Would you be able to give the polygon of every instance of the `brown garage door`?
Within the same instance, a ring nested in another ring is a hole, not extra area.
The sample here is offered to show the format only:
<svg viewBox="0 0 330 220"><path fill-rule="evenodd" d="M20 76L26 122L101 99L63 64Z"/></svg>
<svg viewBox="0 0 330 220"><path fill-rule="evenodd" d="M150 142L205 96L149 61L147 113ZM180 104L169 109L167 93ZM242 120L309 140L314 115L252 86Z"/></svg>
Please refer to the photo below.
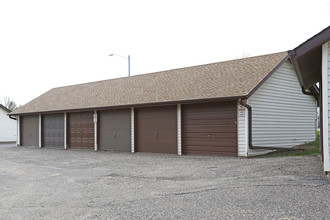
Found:
<svg viewBox="0 0 330 220"><path fill-rule="evenodd" d="M39 117L38 115L36 116L21 116L20 119L20 145L23 146L39 146Z"/></svg>
<svg viewBox="0 0 330 220"><path fill-rule="evenodd" d="M94 129L93 116L93 112L83 112L79 113L71 113L68 120L69 136L68 143L70 148L88 148L93 149L94 147Z"/></svg>
<svg viewBox="0 0 330 220"><path fill-rule="evenodd" d="M135 110L136 128L135 127L136 135L136 151L141 152L168 153L175 154L177 151L177 121L176 106L167 106L163 107L159 107L141 108Z"/></svg>
<svg viewBox="0 0 330 220"><path fill-rule="evenodd" d="M99 141L98 143L101 150L128 151L130 151L131 143L131 113L130 109L122 109L124 110L119 110L99 111Z"/></svg>
<svg viewBox="0 0 330 220"><path fill-rule="evenodd" d="M183 106L183 121L184 145L183 150L184 154L201 154L214 155L233 156L237 156L237 131L236 118L237 120L236 106L236 102L223 102L219 103L196 104Z"/></svg>
<svg viewBox="0 0 330 220"><path fill-rule="evenodd" d="M63 148L64 146L64 114L52 114L50 115L43 115L42 118L42 146L45 147L52 147Z"/></svg>

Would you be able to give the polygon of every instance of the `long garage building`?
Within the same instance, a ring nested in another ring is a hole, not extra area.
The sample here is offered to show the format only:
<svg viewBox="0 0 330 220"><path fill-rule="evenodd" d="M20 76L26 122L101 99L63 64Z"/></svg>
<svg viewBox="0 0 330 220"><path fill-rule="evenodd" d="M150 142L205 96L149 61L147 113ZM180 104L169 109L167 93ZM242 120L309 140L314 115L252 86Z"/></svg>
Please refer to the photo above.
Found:
<svg viewBox="0 0 330 220"><path fill-rule="evenodd" d="M313 94L318 92L316 87L308 88L303 95L294 67L287 52L273 54L171 70L141 75L56 88L49 91L9 114L17 117L18 126L17 145L64 149L73 148L82 148L94 150L159 153L234 156L250 156L267 153L276 148L287 148L315 140L316 136L317 103Z"/></svg>

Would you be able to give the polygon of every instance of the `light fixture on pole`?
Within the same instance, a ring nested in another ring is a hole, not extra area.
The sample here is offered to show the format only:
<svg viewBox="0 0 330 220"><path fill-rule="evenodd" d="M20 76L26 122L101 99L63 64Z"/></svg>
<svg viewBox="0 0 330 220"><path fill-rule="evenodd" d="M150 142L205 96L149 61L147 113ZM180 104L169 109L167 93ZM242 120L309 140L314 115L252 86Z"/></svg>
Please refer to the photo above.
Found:
<svg viewBox="0 0 330 220"><path fill-rule="evenodd" d="M126 56L128 57L116 54L111 54L108 56L118 56L122 58L128 59L128 76L130 76L130 55Z"/></svg>

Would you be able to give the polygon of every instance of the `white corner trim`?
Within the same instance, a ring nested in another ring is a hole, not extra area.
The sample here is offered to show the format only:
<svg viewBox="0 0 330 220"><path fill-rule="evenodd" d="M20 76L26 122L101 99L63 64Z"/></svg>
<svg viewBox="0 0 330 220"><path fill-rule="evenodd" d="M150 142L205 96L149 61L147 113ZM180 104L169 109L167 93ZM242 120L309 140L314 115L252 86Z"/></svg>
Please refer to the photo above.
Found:
<svg viewBox="0 0 330 220"><path fill-rule="evenodd" d="M246 107L242 106L239 102L237 105L237 140L238 152L238 156L243 157L247 157L248 155L248 122L247 111Z"/></svg>
<svg viewBox="0 0 330 220"><path fill-rule="evenodd" d="M177 107L177 153L180 157L182 154L182 143L181 126L181 104L178 104Z"/></svg>
<svg viewBox="0 0 330 220"><path fill-rule="evenodd" d="M322 133L323 137L323 141L324 167L324 171L330 171L330 167L329 148L329 141L328 137L329 127L328 102L329 97L328 90L328 85L329 81L328 76L328 42L322 45L322 103L323 129Z"/></svg>
<svg viewBox="0 0 330 220"><path fill-rule="evenodd" d="M67 114L68 113L64 112L64 148L66 151L67 147Z"/></svg>
<svg viewBox="0 0 330 220"><path fill-rule="evenodd" d="M97 151L98 150L97 139L97 110L94 110L93 120L94 124L94 151Z"/></svg>
<svg viewBox="0 0 330 220"><path fill-rule="evenodd" d="M244 138L245 152L244 153L246 157L248 156L249 146L249 132L248 128L249 126L248 115L248 111L246 107L244 107L245 116L244 119L244 125L245 123L244 132ZM248 100L247 101L248 103Z"/></svg>
<svg viewBox="0 0 330 220"><path fill-rule="evenodd" d="M20 117L18 114L17 119L17 141L16 145L19 146L20 146Z"/></svg>
<svg viewBox="0 0 330 220"><path fill-rule="evenodd" d="M131 153L135 153L135 144L134 146L135 141L134 126L134 109L132 106L131 111Z"/></svg>
<svg viewBox="0 0 330 220"><path fill-rule="evenodd" d="M40 113L39 116L39 131L38 129L39 135L39 148L43 147L42 146L42 117Z"/></svg>

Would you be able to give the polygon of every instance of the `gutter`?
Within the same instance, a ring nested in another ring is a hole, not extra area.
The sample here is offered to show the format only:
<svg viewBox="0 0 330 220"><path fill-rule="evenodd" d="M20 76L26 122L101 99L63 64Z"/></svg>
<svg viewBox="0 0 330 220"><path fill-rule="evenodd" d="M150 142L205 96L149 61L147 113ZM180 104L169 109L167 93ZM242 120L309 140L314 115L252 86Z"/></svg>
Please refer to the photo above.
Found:
<svg viewBox="0 0 330 220"><path fill-rule="evenodd" d="M315 95L311 92L307 92L303 86L301 87L302 89L302 93L306 95L313 96Z"/></svg>
<svg viewBox="0 0 330 220"><path fill-rule="evenodd" d="M319 100L319 97L320 93L315 83L309 90L311 91L309 92L307 92L303 86L301 86L302 90L302 92L303 94L312 96L317 100ZM313 91L314 90L316 91Z"/></svg>
<svg viewBox="0 0 330 220"><path fill-rule="evenodd" d="M8 115L10 119L14 120L18 120L16 118L11 115Z"/></svg>
<svg viewBox="0 0 330 220"><path fill-rule="evenodd" d="M248 109L248 141L249 149L257 149L274 150L288 150L285 148L275 147L259 146L255 146L253 145L252 128L252 107L246 103L245 104L241 98L240 97L239 102L240 104Z"/></svg>
<svg viewBox="0 0 330 220"><path fill-rule="evenodd" d="M320 107L320 91L318 87L316 85L315 83L313 86L309 88L310 92L305 91L305 89L303 86L302 89L303 94L312 96L316 99L317 103L317 106Z"/></svg>
<svg viewBox="0 0 330 220"><path fill-rule="evenodd" d="M53 114L67 112L67 113L76 112L94 111L95 110L99 111L102 110L108 110L119 109L128 108L135 107L133 108L147 107L164 106L169 105L186 104L205 103L209 102L228 101L237 101L238 98L242 98L242 97L242 96L230 96L228 97L212 98L196 99L172 101L168 101L149 103L140 103L126 104L110 106L99 106L83 108L63 109L56 110L50 111L51 110L46 111L22 112L12 112L8 114L13 116L22 115L20 116L26 115L47 114ZM244 98L248 98L245 96L243 96Z"/></svg>

